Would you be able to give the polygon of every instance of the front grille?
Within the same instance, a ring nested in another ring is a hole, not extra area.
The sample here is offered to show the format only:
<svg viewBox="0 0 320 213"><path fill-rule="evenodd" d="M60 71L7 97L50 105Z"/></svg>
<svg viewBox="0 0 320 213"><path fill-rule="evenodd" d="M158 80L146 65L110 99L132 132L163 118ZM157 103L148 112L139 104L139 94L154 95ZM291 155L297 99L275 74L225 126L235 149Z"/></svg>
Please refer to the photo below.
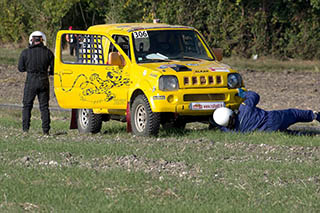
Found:
<svg viewBox="0 0 320 213"><path fill-rule="evenodd" d="M192 83L193 85L197 84L198 80L197 82L197 77L192 77Z"/></svg>
<svg viewBox="0 0 320 213"><path fill-rule="evenodd" d="M184 77L184 85L189 85L189 78L188 77Z"/></svg>
<svg viewBox="0 0 320 213"><path fill-rule="evenodd" d="M225 95L223 94L187 94L183 96L185 102L186 101L221 101L225 100Z"/></svg>
<svg viewBox="0 0 320 213"><path fill-rule="evenodd" d="M206 84L206 78L204 76L200 76L200 84L202 85Z"/></svg>
<svg viewBox="0 0 320 213"><path fill-rule="evenodd" d="M194 76L190 77L184 76L183 79L183 84L186 86L196 86L213 85L222 84L222 77L220 76Z"/></svg>
<svg viewBox="0 0 320 213"><path fill-rule="evenodd" d="M222 82L221 77L222 76L216 76L216 80L217 84L220 84Z"/></svg>
<svg viewBox="0 0 320 213"><path fill-rule="evenodd" d="M213 76L209 76L208 78L208 82L209 84L213 84L214 83Z"/></svg>

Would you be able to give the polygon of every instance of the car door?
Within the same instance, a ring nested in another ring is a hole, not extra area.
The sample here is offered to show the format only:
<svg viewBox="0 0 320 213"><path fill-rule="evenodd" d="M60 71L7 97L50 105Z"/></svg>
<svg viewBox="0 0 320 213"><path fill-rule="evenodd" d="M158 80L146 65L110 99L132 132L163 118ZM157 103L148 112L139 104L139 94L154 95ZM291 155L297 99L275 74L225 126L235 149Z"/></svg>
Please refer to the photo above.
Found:
<svg viewBox="0 0 320 213"><path fill-rule="evenodd" d="M127 93L129 85L129 81L130 77L127 68L130 62L128 58L122 50L108 34L101 34L84 31L59 31L57 35L56 47L54 85L56 97L60 106L66 108L90 108L95 109L99 108L116 109L125 109L127 102ZM110 59L110 55L117 56L114 52L109 52L110 46L114 46L117 50L117 54L122 57L115 57L115 59L121 58L121 61L117 60L114 64ZM74 38L71 40L77 44L70 44L70 37ZM74 48L72 56L71 54L71 47Z"/></svg>

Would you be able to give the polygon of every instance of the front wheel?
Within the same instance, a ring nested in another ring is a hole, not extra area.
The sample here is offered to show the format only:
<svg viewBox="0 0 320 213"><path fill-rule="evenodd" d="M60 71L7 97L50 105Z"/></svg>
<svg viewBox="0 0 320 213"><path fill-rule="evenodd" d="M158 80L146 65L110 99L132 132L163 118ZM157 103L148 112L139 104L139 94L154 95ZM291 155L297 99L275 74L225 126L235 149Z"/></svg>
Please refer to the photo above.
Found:
<svg viewBox="0 0 320 213"><path fill-rule="evenodd" d="M100 132L102 125L102 115L93 113L92 109L78 109L77 119L78 131L81 133L96 133Z"/></svg>
<svg viewBox="0 0 320 213"><path fill-rule="evenodd" d="M132 130L135 135L145 136L149 136L153 135L154 136L158 134L160 125L160 115L161 114L152 112L149 103L147 99L144 95L138 95L134 101L133 102L131 109L131 116L130 121L131 119Z"/></svg>

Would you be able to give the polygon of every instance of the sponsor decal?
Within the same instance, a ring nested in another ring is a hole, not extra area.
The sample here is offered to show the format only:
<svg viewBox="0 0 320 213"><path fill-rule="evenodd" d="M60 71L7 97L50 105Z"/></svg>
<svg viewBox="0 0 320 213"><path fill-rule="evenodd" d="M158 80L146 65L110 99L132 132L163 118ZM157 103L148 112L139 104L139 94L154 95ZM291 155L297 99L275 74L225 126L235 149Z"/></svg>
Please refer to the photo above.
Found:
<svg viewBox="0 0 320 213"><path fill-rule="evenodd" d="M114 65L110 67L105 67L106 74L102 75L101 73L93 73L89 75L84 74L80 74L73 79L72 87L70 88L63 86L63 80L68 77L64 77L59 73L55 73L55 75L58 75L60 79L60 86L63 92L67 93L72 92L78 88L80 89L80 100L83 101L90 102L96 104L104 102L108 102L116 98L116 94L114 94L112 88L118 87L129 86L130 84L130 80L127 73L123 73L123 70L115 67Z"/></svg>
<svg viewBox="0 0 320 213"><path fill-rule="evenodd" d="M162 69L170 68L177 67L177 64L168 64L166 65L161 65L161 66L157 68Z"/></svg>
<svg viewBox="0 0 320 213"><path fill-rule="evenodd" d="M204 102L202 103L190 103L189 108L192 110L211 110L215 109L226 106L224 102Z"/></svg>
<svg viewBox="0 0 320 213"><path fill-rule="evenodd" d="M153 100L165 100L165 96L153 96Z"/></svg>
<svg viewBox="0 0 320 213"><path fill-rule="evenodd" d="M210 71L207 70L196 70L195 73L206 73Z"/></svg>
<svg viewBox="0 0 320 213"><path fill-rule="evenodd" d="M212 72L230 72L229 69L228 69L224 67L209 67L208 69Z"/></svg>
<svg viewBox="0 0 320 213"><path fill-rule="evenodd" d="M150 76L151 77L155 78L159 75L151 73Z"/></svg>
<svg viewBox="0 0 320 213"><path fill-rule="evenodd" d="M195 64L190 63L185 65L189 66L199 66L199 64Z"/></svg>

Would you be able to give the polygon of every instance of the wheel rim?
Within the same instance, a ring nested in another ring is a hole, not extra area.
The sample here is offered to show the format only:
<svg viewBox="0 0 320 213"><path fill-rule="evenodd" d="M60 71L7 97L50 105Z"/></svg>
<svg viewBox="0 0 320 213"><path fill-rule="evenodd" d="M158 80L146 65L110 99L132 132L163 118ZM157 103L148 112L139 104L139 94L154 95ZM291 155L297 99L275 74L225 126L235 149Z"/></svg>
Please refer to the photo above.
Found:
<svg viewBox="0 0 320 213"><path fill-rule="evenodd" d="M141 104L139 104L136 108L134 116L135 120L134 118L136 128L139 132L143 132L146 126L147 120L147 115L145 107Z"/></svg>
<svg viewBox="0 0 320 213"><path fill-rule="evenodd" d="M80 124L83 129L86 129L88 127L89 123L89 110L87 109L82 109L81 111L80 109L79 118Z"/></svg>

